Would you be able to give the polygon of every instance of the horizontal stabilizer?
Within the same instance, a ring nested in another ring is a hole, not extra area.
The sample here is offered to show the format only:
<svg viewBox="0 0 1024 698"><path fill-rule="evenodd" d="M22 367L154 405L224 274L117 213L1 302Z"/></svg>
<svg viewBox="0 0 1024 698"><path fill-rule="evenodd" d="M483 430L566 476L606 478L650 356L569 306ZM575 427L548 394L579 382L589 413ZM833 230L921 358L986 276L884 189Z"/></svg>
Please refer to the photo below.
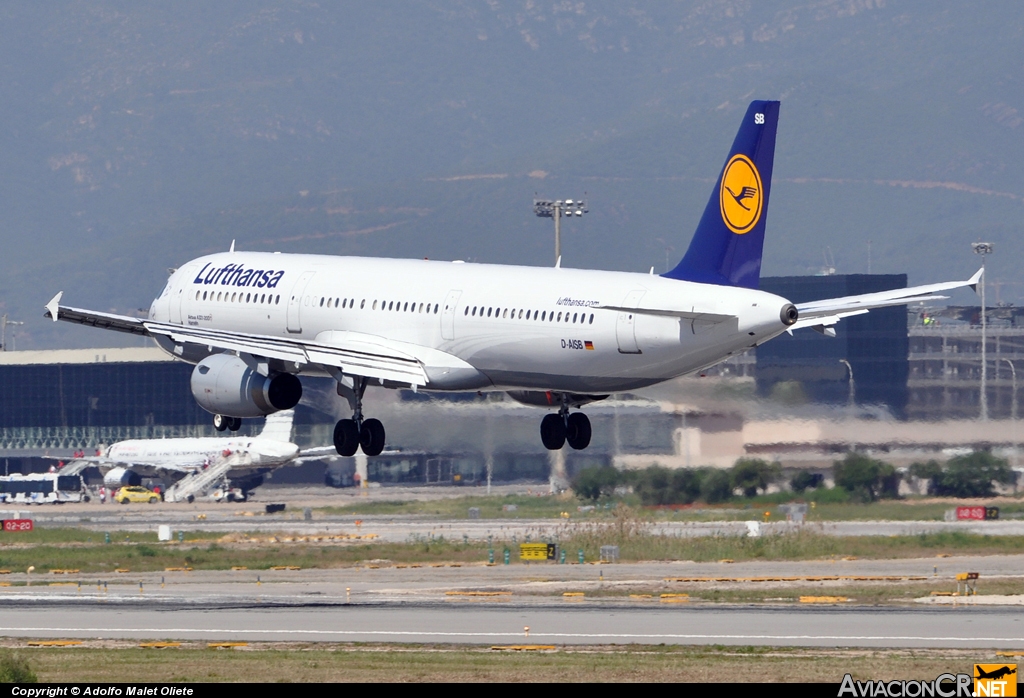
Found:
<svg viewBox="0 0 1024 698"><path fill-rule="evenodd" d="M959 288L974 287L979 283L982 271L980 269L971 279L958 282L946 282L866 294L814 301L797 304L800 320L822 317L853 310L865 310L948 298L938 293Z"/></svg>

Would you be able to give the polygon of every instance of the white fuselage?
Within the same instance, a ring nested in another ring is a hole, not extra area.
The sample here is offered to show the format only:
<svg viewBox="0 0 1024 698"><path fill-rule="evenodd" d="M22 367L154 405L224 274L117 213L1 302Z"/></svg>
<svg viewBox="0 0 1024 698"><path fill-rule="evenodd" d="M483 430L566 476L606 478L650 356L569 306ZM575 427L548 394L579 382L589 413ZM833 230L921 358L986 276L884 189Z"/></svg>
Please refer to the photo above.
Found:
<svg viewBox="0 0 1024 698"><path fill-rule="evenodd" d="M299 455L299 447L292 443L256 437L242 438L177 438L142 440L129 440L112 444L105 455L109 461L133 466L147 466L160 469L185 471L212 464L223 458L234 455L244 456L245 467L273 467L289 462Z"/></svg>
<svg viewBox="0 0 1024 698"><path fill-rule="evenodd" d="M430 381L426 390L509 389L559 390L583 393L605 393L639 388L707 367L778 335L786 329L779 315L787 300L763 291L680 281L647 274L432 261L245 252L213 254L189 262L175 272L149 311L153 320L213 329L331 343L332 333L356 333L361 337L378 337L422 356ZM671 312L719 315L717 322L678 316ZM459 358L460 365L446 368L437 351ZM640 307L636 314L596 306ZM311 367L296 367L302 372L317 372ZM160 343L170 352L174 344ZM182 358L198 360L195 353Z"/></svg>

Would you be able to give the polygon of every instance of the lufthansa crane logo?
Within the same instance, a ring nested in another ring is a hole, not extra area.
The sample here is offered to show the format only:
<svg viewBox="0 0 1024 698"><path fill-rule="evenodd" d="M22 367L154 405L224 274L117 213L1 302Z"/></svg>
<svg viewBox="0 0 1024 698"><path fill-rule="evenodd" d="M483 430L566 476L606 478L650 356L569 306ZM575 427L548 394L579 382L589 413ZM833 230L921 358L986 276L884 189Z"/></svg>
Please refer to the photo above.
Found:
<svg viewBox="0 0 1024 698"><path fill-rule="evenodd" d="M762 192L762 183L759 172L753 162L744 154L737 154L730 159L723 172L720 195L721 214L724 222L731 231L737 234L744 234L753 229L761 217L763 197Z"/></svg>

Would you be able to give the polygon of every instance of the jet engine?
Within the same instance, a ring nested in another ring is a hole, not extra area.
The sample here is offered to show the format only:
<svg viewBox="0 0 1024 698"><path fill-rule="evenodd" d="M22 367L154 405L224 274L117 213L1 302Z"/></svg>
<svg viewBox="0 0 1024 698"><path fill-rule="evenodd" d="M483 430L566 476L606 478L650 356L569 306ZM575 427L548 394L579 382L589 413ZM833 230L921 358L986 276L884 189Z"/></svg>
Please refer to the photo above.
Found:
<svg viewBox="0 0 1024 698"><path fill-rule="evenodd" d="M116 489L125 486L140 486L142 482L141 475L123 467L116 467L109 470L104 476L103 482L106 487Z"/></svg>
<svg viewBox="0 0 1024 698"><path fill-rule="evenodd" d="M191 390L198 404L210 413L240 418L264 416L279 411L291 409L297 405L302 395L302 385L296 376L286 373L277 373L266 376L252 369L239 357L229 354L214 354L197 363L191 377Z"/></svg>

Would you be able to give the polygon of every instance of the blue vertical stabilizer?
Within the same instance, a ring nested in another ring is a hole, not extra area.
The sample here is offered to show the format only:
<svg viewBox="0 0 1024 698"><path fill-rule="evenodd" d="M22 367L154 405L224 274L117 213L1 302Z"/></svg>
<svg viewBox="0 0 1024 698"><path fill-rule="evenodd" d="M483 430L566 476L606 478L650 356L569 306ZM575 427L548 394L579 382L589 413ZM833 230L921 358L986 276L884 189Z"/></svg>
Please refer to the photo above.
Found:
<svg viewBox="0 0 1024 698"><path fill-rule="evenodd" d="M686 254L675 268L663 275L668 278L711 284L758 288L764 237L768 209L779 109L779 101L753 101L749 106L724 166Z"/></svg>

